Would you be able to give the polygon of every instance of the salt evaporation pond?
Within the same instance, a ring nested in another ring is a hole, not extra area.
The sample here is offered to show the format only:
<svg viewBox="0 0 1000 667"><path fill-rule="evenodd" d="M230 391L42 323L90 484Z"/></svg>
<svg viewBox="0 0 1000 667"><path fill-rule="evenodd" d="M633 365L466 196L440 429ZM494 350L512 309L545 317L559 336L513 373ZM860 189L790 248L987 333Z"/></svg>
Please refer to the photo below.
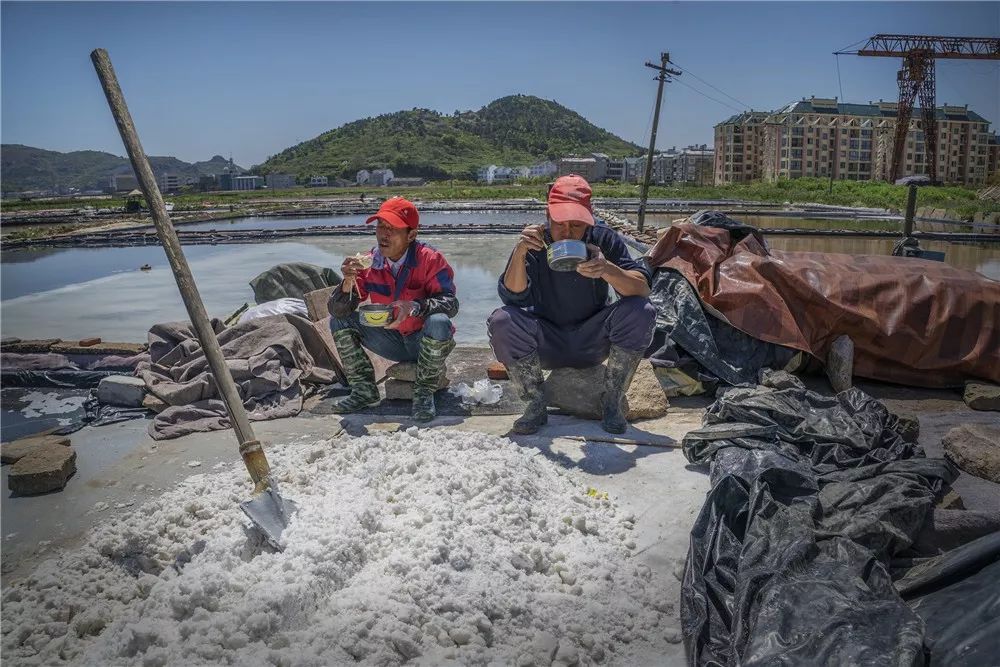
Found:
<svg viewBox="0 0 1000 667"><path fill-rule="evenodd" d="M162 249L157 246L125 248L22 250L2 253L2 327L4 336L75 339L90 336L119 341L144 341L151 323L184 320L187 316ZM372 248L373 236L358 236L304 239L300 242L281 242L253 245L186 246L184 250L210 316L224 318L245 302L253 304L253 293L247 281L276 264L298 261L339 269L345 256ZM486 344L485 318L500 304L495 285L517 236L511 234L479 235L447 235L424 233L420 238L444 252L455 271L461 310L456 318L457 340L465 344ZM140 272L139 267L148 263L153 269Z"/></svg>
<svg viewBox="0 0 1000 667"><path fill-rule="evenodd" d="M42 249L3 251L0 312L3 336L74 339L91 336L120 341L144 341L149 327L156 322L184 320L187 316L160 246L118 248ZM443 251L454 267L461 306L456 322L458 341L464 344L486 344L485 319L499 304L495 283L517 238L512 234L463 235L435 234L434 227L445 224L527 224L543 220L540 212L431 212L421 217L426 227L420 238ZM264 270L283 262L302 261L338 269L346 255L369 249L375 243L371 234L341 237L314 237L255 245L185 246L185 250L210 315L223 318L253 298L248 281ZM769 242L775 249L888 255L896 239L809 237L769 237ZM922 247L946 252L946 262L1000 280L1000 247L996 244L970 244L923 242ZM366 216L293 218L249 218L184 225L184 229L276 229L330 225L362 225ZM782 220L781 226L794 226L802 221ZM827 221L840 227L849 226L850 221ZM152 267L151 272L138 270L144 263ZM765 224L767 219L747 220L753 224ZM667 223L651 216L651 223Z"/></svg>

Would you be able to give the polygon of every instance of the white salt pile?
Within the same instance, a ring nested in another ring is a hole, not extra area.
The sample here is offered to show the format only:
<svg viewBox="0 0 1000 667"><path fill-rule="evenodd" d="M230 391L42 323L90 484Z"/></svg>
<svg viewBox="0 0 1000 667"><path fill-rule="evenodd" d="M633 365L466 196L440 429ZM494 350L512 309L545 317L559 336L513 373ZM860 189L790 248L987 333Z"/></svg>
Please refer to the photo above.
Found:
<svg viewBox="0 0 1000 667"><path fill-rule="evenodd" d="M240 466L192 477L179 487L97 531L83 548L42 563L31 576L9 588L3 598L3 656L13 664L162 665L284 665L395 664L441 665L658 664L669 639L676 642L676 618L661 576L630 560L631 518L620 516L612 502L590 493L536 452L487 434L409 429L405 432L276 448L268 455L282 476L282 493L300 504L281 554L263 550L236 504L248 497L248 479Z"/></svg>

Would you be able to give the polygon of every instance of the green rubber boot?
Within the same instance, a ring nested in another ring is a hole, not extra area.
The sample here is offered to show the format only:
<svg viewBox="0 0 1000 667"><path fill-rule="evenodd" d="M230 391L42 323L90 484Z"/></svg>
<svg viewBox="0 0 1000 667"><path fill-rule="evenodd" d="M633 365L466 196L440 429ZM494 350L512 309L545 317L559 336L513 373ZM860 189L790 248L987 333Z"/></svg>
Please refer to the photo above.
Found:
<svg viewBox="0 0 1000 667"><path fill-rule="evenodd" d="M603 415L602 420L602 429L609 433L620 434L625 432L628 425L624 408L624 399L638 365L642 358L643 352L627 350L616 345L612 345L606 366L604 389L602 400Z"/></svg>
<svg viewBox="0 0 1000 667"><path fill-rule="evenodd" d="M336 401L332 407L333 412L342 414L356 412L367 407L378 405L381 399L375 382L374 369L370 360L361 345L361 335L353 329L341 329L332 333L351 391L349 395Z"/></svg>
<svg viewBox="0 0 1000 667"><path fill-rule="evenodd" d="M544 377L537 352L515 361L508 366L508 375L520 399L528 404L522 416L515 421L511 429L514 434L536 434L540 428L547 423L547 404L543 387Z"/></svg>
<svg viewBox="0 0 1000 667"><path fill-rule="evenodd" d="M426 422L434 419L436 415L436 409L434 401L434 394L437 389L441 375L445 372L445 365L446 359L455 346L454 340L440 341L424 336L421 340L417 363L416 376L412 402L412 417L415 421Z"/></svg>

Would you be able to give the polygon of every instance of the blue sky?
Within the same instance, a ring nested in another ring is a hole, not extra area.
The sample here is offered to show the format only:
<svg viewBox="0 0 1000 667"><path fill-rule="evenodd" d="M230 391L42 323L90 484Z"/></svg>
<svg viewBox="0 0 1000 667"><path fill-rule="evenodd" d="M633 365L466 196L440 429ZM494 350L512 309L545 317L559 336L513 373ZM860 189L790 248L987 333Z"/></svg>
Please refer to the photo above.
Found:
<svg viewBox="0 0 1000 667"><path fill-rule="evenodd" d="M712 142L712 126L742 108L773 109L806 96L838 96L851 102L896 98L897 59L840 56L840 84L833 52L876 33L1000 36L1000 3L921 2L865 3L595 3L237 3L96 3L2 2L1 141L63 151L89 149L125 153L88 57L99 46L109 51L147 152L196 162L221 153L248 167L291 145L358 118L422 106L446 113L478 108L499 97L518 92L553 99L626 139L646 145L655 87L651 71L641 65L666 49L680 66L741 102L735 101L687 74L680 80L727 104L712 101L679 82L667 86L657 146ZM938 61L938 103L966 104L994 123L1000 121L1000 61Z"/></svg>

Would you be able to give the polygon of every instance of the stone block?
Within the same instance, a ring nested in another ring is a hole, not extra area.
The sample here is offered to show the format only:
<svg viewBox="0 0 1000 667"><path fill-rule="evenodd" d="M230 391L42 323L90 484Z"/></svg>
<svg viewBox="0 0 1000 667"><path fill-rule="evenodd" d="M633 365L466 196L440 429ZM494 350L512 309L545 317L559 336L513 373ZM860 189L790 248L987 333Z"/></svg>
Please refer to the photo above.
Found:
<svg viewBox="0 0 1000 667"><path fill-rule="evenodd" d="M169 406L164 402L151 394L148 394L144 396L141 406L157 414L161 412Z"/></svg>
<svg viewBox="0 0 1000 667"><path fill-rule="evenodd" d="M67 436L48 435L44 436L34 436L23 438L9 442L0 445L0 462L5 464L18 462L17 461L41 447L49 445L70 446L70 438Z"/></svg>
<svg viewBox="0 0 1000 667"><path fill-rule="evenodd" d="M303 296L309 317L314 322L322 320L330 315L328 307L328 302L331 295L339 286L334 286L306 292Z"/></svg>
<svg viewBox="0 0 1000 667"><path fill-rule="evenodd" d="M148 344L144 343L103 342L99 339L88 339L76 342L60 342L53 345L49 351L62 354L112 355L131 356L142 353L148 349ZM93 340L97 340L94 344L89 342Z"/></svg>
<svg viewBox="0 0 1000 667"><path fill-rule="evenodd" d="M416 372L417 364L414 362L398 362L386 369L386 377L407 382L415 382L416 378Z"/></svg>
<svg viewBox="0 0 1000 667"><path fill-rule="evenodd" d="M601 396L603 389L605 368L604 364L584 369L561 368L553 370L545 382L546 399L549 405L579 417L590 419L602 419ZM644 360L640 363L632 382L626 394L626 415L628 420L647 419L665 415L669 406L667 398L649 362Z"/></svg>
<svg viewBox="0 0 1000 667"><path fill-rule="evenodd" d="M964 399L967 405L972 409L988 411L1000 411L1000 386L978 381L968 381L965 386Z"/></svg>
<svg viewBox="0 0 1000 667"><path fill-rule="evenodd" d="M51 339L43 339L19 340L16 342L4 344L2 348L2 352L27 354L32 353L46 353L50 352L52 347L59 343L62 339L55 338Z"/></svg>
<svg viewBox="0 0 1000 667"><path fill-rule="evenodd" d="M947 433L942 440L946 457L964 471L981 478L1000 483L1000 428L979 424L968 424L954 428Z"/></svg>
<svg viewBox="0 0 1000 667"><path fill-rule="evenodd" d="M492 362L487 369L487 377L492 380L508 380L509 376L506 367L501 362Z"/></svg>
<svg viewBox="0 0 1000 667"><path fill-rule="evenodd" d="M98 387L97 396L99 401L104 404L122 407L142 407L147 387L141 378L130 376L111 376L101 380Z"/></svg>
<svg viewBox="0 0 1000 667"><path fill-rule="evenodd" d="M75 463L76 453L71 447L50 444L41 446L22 458L12 466L8 476L8 482L11 492L16 495L29 495L43 493L63 488L76 469Z"/></svg>
<svg viewBox="0 0 1000 667"><path fill-rule="evenodd" d="M384 386L386 400L412 400L413 394L414 383L402 380L391 378L386 379ZM438 385L438 389L446 388L449 384L448 377L440 377Z"/></svg>

